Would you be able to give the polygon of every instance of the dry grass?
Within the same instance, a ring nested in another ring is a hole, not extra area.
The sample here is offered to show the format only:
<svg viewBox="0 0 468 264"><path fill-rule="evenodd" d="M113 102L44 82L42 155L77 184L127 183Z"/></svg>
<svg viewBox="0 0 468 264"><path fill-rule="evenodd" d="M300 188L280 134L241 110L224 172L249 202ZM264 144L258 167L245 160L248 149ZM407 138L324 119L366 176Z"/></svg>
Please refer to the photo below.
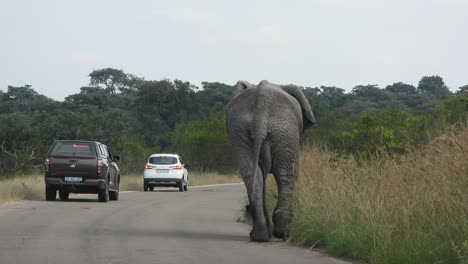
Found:
<svg viewBox="0 0 468 264"><path fill-rule="evenodd" d="M125 191L139 191L143 190L143 178L142 174L121 174L120 190Z"/></svg>
<svg viewBox="0 0 468 264"><path fill-rule="evenodd" d="M203 172L192 172L189 177L190 185L193 186L197 186L215 184L234 183L238 183L242 182L239 175L237 174L226 174L224 175L215 173Z"/></svg>
<svg viewBox="0 0 468 264"><path fill-rule="evenodd" d="M45 199L44 196L45 187L44 182L43 175L29 175L27 176L18 176L14 178L0 181L0 204L8 201L29 200L38 200ZM189 176L189 182L190 186L196 186L212 184L233 183L241 182L240 178L236 175L224 175L215 173L201 172L191 172ZM130 174L126 175L122 175L120 190L132 190L141 191L143 188L143 178L142 174Z"/></svg>
<svg viewBox="0 0 468 264"><path fill-rule="evenodd" d="M44 180L42 175L31 175L27 176L18 176L14 178L0 181L0 203L12 201L23 200L36 200L43 199L45 187Z"/></svg>
<svg viewBox="0 0 468 264"><path fill-rule="evenodd" d="M427 146L423 150L415 151L404 156L392 157L385 154L379 155L368 161L358 161L352 157L343 157L331 152L311 148L303 152L301 158L301 169L295 192L294 211L295 216L290 226L292 241L307 246L325 246L330 253L359 259L372 263L467 263L468 249L468 128L461 133L450 135Z"/></svg>

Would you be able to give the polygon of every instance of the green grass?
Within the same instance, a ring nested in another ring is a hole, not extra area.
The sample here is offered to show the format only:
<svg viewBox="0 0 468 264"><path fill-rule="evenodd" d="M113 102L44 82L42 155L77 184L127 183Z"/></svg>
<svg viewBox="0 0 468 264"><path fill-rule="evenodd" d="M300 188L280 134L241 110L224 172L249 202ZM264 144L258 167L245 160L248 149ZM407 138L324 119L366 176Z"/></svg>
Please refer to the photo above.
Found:
<svg viewBox="0 0 468 264"><path fill-rule="evenodd" d="M312 148L303 151L301 156L300 175L296 184L293 205L294 217L290 227L290 242L308 247L321 247L331 254L377 264L389 264L468 263L468 128L461 133L449 135L425 147L421 150L416 150L404 156L393 157L385 154L380 154L371 160L363 161L350 156L339 156L335 153ZM275 191L274 183L269 176L268 187L268 204L271 209L274 205Z"/></svg>
<svg viewBox="0 0 468 264"><path fill-rule="evenodd" d="M45 199L44 193L45 191L45 187L43 175L24 175L4 180L0 180L0 204L13 201L26 200L41 200ZM214 184L233 183L237 183L241 182L240 178L236 175L227 175L205 172L191 172L189 175L189 182L190 186L196 186ZM143 191L143 178L142 174L123 174L121 177L121 181L120 190L123 191Z"/></svg>

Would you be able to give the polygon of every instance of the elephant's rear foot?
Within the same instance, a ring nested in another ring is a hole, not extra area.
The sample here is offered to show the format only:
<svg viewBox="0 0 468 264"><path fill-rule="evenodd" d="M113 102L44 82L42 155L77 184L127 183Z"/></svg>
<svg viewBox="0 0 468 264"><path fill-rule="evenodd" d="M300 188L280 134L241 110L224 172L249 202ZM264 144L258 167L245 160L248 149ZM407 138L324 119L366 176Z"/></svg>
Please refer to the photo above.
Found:
<svg viewBox="0 0 468 264"><path fill-rule="evenodd" d="M288 236L286 230L277 230L276 227L273 231L273 236L278 237L276 238L286 239Z"/></svg>

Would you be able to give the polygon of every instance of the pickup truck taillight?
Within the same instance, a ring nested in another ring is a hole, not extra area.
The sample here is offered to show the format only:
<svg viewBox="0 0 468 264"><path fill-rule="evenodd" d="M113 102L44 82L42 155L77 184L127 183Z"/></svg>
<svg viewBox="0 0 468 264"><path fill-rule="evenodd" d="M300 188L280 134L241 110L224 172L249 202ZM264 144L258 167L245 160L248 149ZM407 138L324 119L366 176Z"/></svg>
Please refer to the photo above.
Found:
<svg viewBox="0 0 468 264"><path fill-rule="evenodd" d="M102 159L98 159L97 162L97 173L100 174L102 173L103 160Z"/></svg>
<svg viewBox="0 0 468 264"><path fill-rule="evenodd" d="M50 169L50 162L49 158L46 158L44 164L44 169L46 173L48 173Z"/></svg>
<svg viewBox="0 0 468 264"><path fill-rule="evenodd" d="M178 165L176 166L171 166L170 169L177 170L182 170L182 166Z"/></svg>

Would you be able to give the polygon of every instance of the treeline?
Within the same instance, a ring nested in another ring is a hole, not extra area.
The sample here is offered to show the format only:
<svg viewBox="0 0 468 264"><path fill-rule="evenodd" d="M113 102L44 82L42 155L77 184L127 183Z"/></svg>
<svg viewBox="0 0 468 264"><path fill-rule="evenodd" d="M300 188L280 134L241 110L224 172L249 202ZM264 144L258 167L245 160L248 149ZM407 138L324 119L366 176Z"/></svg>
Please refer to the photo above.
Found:
<svg viewBox="0 0 468 264"><path fill-rule="evenodd" d="M224 112L232 94L232 86L215 82L203 82L201 88L180 80L147 80L117 69L107 68L91 72L89 86L81 87L79 93L70 95L63 101L56 101L38 93L29 85L18 87L9 86L6 92L0 91L0 178L32 172L41 168L47 148L54 139L71 139L98 140L108 145L115 154L119 154L122 159L120 166L124 172L140 172L149 154L159 152L180 153L193 169L226 172L235 168L226 134ZM367 155L383 148L392 153L400 153L425 142L442 132L447 126L466 121L468 110L468 85L459 88L455 94L450 91L439 76L424 76L416 87L399 82L381 88L375 85L358 85L347 94L344 89L325 86L304 88L304 92L310 101L318 123L317 127L306 131L303 144L321 145L330 149Z"/></svg>
<svg viewBox="0 0 468 264"><path fill-rule="evenodd" d="M440 76L426 76L421 78L417 87L400 82L394 83L382 89L375 85L359 85L353 88L351 92L347 93L342 89L335 87L306 88L305 92L312 105L319 124L315 129L306 132L306 139L317 144L327 146L328 148L367 155L383 149L393 153L400 153L424 143L442 133L450 126L466 122L468 117L468 85L460 87L457 92L451 93Z"/></svg>

